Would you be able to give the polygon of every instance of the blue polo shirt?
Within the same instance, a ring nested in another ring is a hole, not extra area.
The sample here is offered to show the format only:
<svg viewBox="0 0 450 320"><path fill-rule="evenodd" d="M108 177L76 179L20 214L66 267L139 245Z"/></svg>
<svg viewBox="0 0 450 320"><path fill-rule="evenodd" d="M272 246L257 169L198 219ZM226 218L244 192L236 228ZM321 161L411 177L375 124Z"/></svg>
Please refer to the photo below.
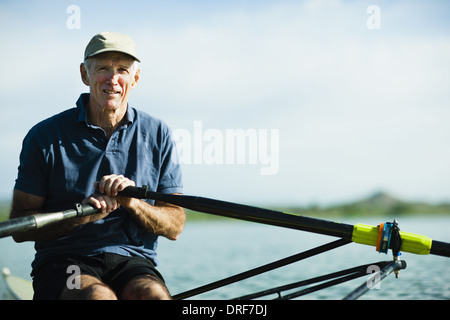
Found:
<svg viewBox="0 0 450 320"><path fill-rule="evenodd" d="M34 126L24 138L15 189L45 198L44 212L53 212L67 209L96 191L93 183L110 174L121 174L135 182L137 186L147 185L151 191L166 193L182 193L182 178L175 145L171 137L170 131L165 123L129 106L126 113L126 121L108 139L102 128L88 124L85 107L89 99L89 94L82 94L78 100L75 107L43 121ZM58 255L94 255L107 252L120 254L126 256L140 256L150 259L156 263L157 236L144 228L124 208L120 208L103 219L77 227L62 237L52 241L35 243L36 253L33 268L47 258Z"/></svg>

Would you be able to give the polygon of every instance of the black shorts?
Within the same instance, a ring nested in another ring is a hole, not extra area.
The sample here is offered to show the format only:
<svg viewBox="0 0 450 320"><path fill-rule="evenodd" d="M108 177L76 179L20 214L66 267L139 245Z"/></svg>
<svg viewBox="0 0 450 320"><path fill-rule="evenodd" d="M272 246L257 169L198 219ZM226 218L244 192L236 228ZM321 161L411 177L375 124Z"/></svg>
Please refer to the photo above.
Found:
<svg viewBox="0 0 450 320"><path fill-rule="evenodd" d="M62 291L68 283L72 284L71 280L74 274L74 268L69 266L78 266L81 274L91 275L97 278L110 287L116 294L119 297L127 283L133 278L139 275L148 274L153 276L164 282L162 275L157 271L154 265L150 260L140 257L128 257L110 253L106 253L94 256L83 256L57 257L40 265L32 272L34 293L33 300L57 300Z"/></svg>

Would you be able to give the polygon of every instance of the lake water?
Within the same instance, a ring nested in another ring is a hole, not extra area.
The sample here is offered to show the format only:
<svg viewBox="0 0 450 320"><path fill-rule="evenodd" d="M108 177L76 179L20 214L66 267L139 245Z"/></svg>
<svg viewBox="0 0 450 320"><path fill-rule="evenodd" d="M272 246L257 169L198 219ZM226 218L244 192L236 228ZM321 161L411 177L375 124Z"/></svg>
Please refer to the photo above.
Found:
<svg viewBox="0 0 450 320"><path fill-rule="evenodd" d="M337 238L248 222L229 220L188 222L178 241L171 241L161 238L159 248L159 269L164 276L171 293L175 294L263 265L335 240ZM365 264L392 259L391 253L387 255L376 252L374 247L351 243L342 247L270 272L191 298L194 299L230 299L258 291ZM392 274L382 281L379 289L372 289L359 299L450 299L450 259L440 256L403 253L401 259L407 261L407 268L401 271L398 279ZM34 251L32 243L15 244L11 238L0 239L0 268L8 267L14 275L29 278ZM425 235L438 241L450 242L450 216L403 217L399 219L400 230ZM340 299L360 285L366 282L366 276L301 297L301 299ZM387 220L365 217L339 220L349 224L362 223L376 225ZM4 284L0 280L0 294L4 288Z"/></svg>

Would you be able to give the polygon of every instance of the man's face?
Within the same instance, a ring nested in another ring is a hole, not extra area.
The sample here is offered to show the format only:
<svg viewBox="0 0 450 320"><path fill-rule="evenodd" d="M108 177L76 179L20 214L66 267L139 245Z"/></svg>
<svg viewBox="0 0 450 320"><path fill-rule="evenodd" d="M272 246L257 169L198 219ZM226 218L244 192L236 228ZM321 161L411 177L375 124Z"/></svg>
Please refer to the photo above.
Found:
<svg viewBox="0 0 450 320"><path fill-rule="evenodd" d="M103 111L114 111L122 107L126 108L127 103L130 92L136 86L139 79L139 69L135 72L132 71L133 60L125 54L114 52L103 53L91 58L90 70L87 71L89 75L81 69L83 82L90 87L90 100L92 105L91 108L99 108Z"/></svg>

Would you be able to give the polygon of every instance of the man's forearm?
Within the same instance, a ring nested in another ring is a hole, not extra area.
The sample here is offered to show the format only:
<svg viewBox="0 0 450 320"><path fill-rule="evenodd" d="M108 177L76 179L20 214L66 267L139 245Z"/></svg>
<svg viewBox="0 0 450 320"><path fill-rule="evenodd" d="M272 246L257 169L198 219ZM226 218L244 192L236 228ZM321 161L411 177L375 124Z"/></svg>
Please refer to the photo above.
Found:
<svg viewBox="0 0 450 320"><path fill-rule="evenodd" d="M51 225L42 227L38 229L20 233L13 235L13 239L17 242L34 241L43 242L55 239L63 235L71 230L75 227L82 224L78 222L79 218L73 218L58 222Z"/></svg>
<svg viewBox="0 0 450 320"><path fill-rule="evenodd" d="M41 229L20 233L13 235L13 239L17 242L32 241L45 241L50 240L62 235L78 225L80 221L76 219L69 219ZM41 209L44 203L44 198L23 192L19 190L14 190L12 206L10 214L11 219L32 215L38 215L44 213Z"/></svg>
<svg viewBox="0 0 450 320"><path fill-rule="evenodd" d="M98 220L106 216L109 212L103 212L104 210L101 212L96 214L78 218L77 217L61 221L51 225L39 229L21 233L14 235L13 238L16 242L33 241L46 241L58 238L79 225L84 224ZM13 197L12 208L10 214L10 219L33 215L38 215L44 213L42 209L44 202L44 198L23 192L15 189ZM88 199L84 199L86 204Z"/></svg>
<svg viewBox="0 0 450 320"><path fill-rule="evenodd" d="M185 214L184 209L178 206L157 201L153 206L142 200L133 198L128 198L125 204L121 202L121 205L126 208L129 212L135 216L139 223L149 231L157 235L163 236L171 240L176 240L183 230L186 217Z"/></svg>

